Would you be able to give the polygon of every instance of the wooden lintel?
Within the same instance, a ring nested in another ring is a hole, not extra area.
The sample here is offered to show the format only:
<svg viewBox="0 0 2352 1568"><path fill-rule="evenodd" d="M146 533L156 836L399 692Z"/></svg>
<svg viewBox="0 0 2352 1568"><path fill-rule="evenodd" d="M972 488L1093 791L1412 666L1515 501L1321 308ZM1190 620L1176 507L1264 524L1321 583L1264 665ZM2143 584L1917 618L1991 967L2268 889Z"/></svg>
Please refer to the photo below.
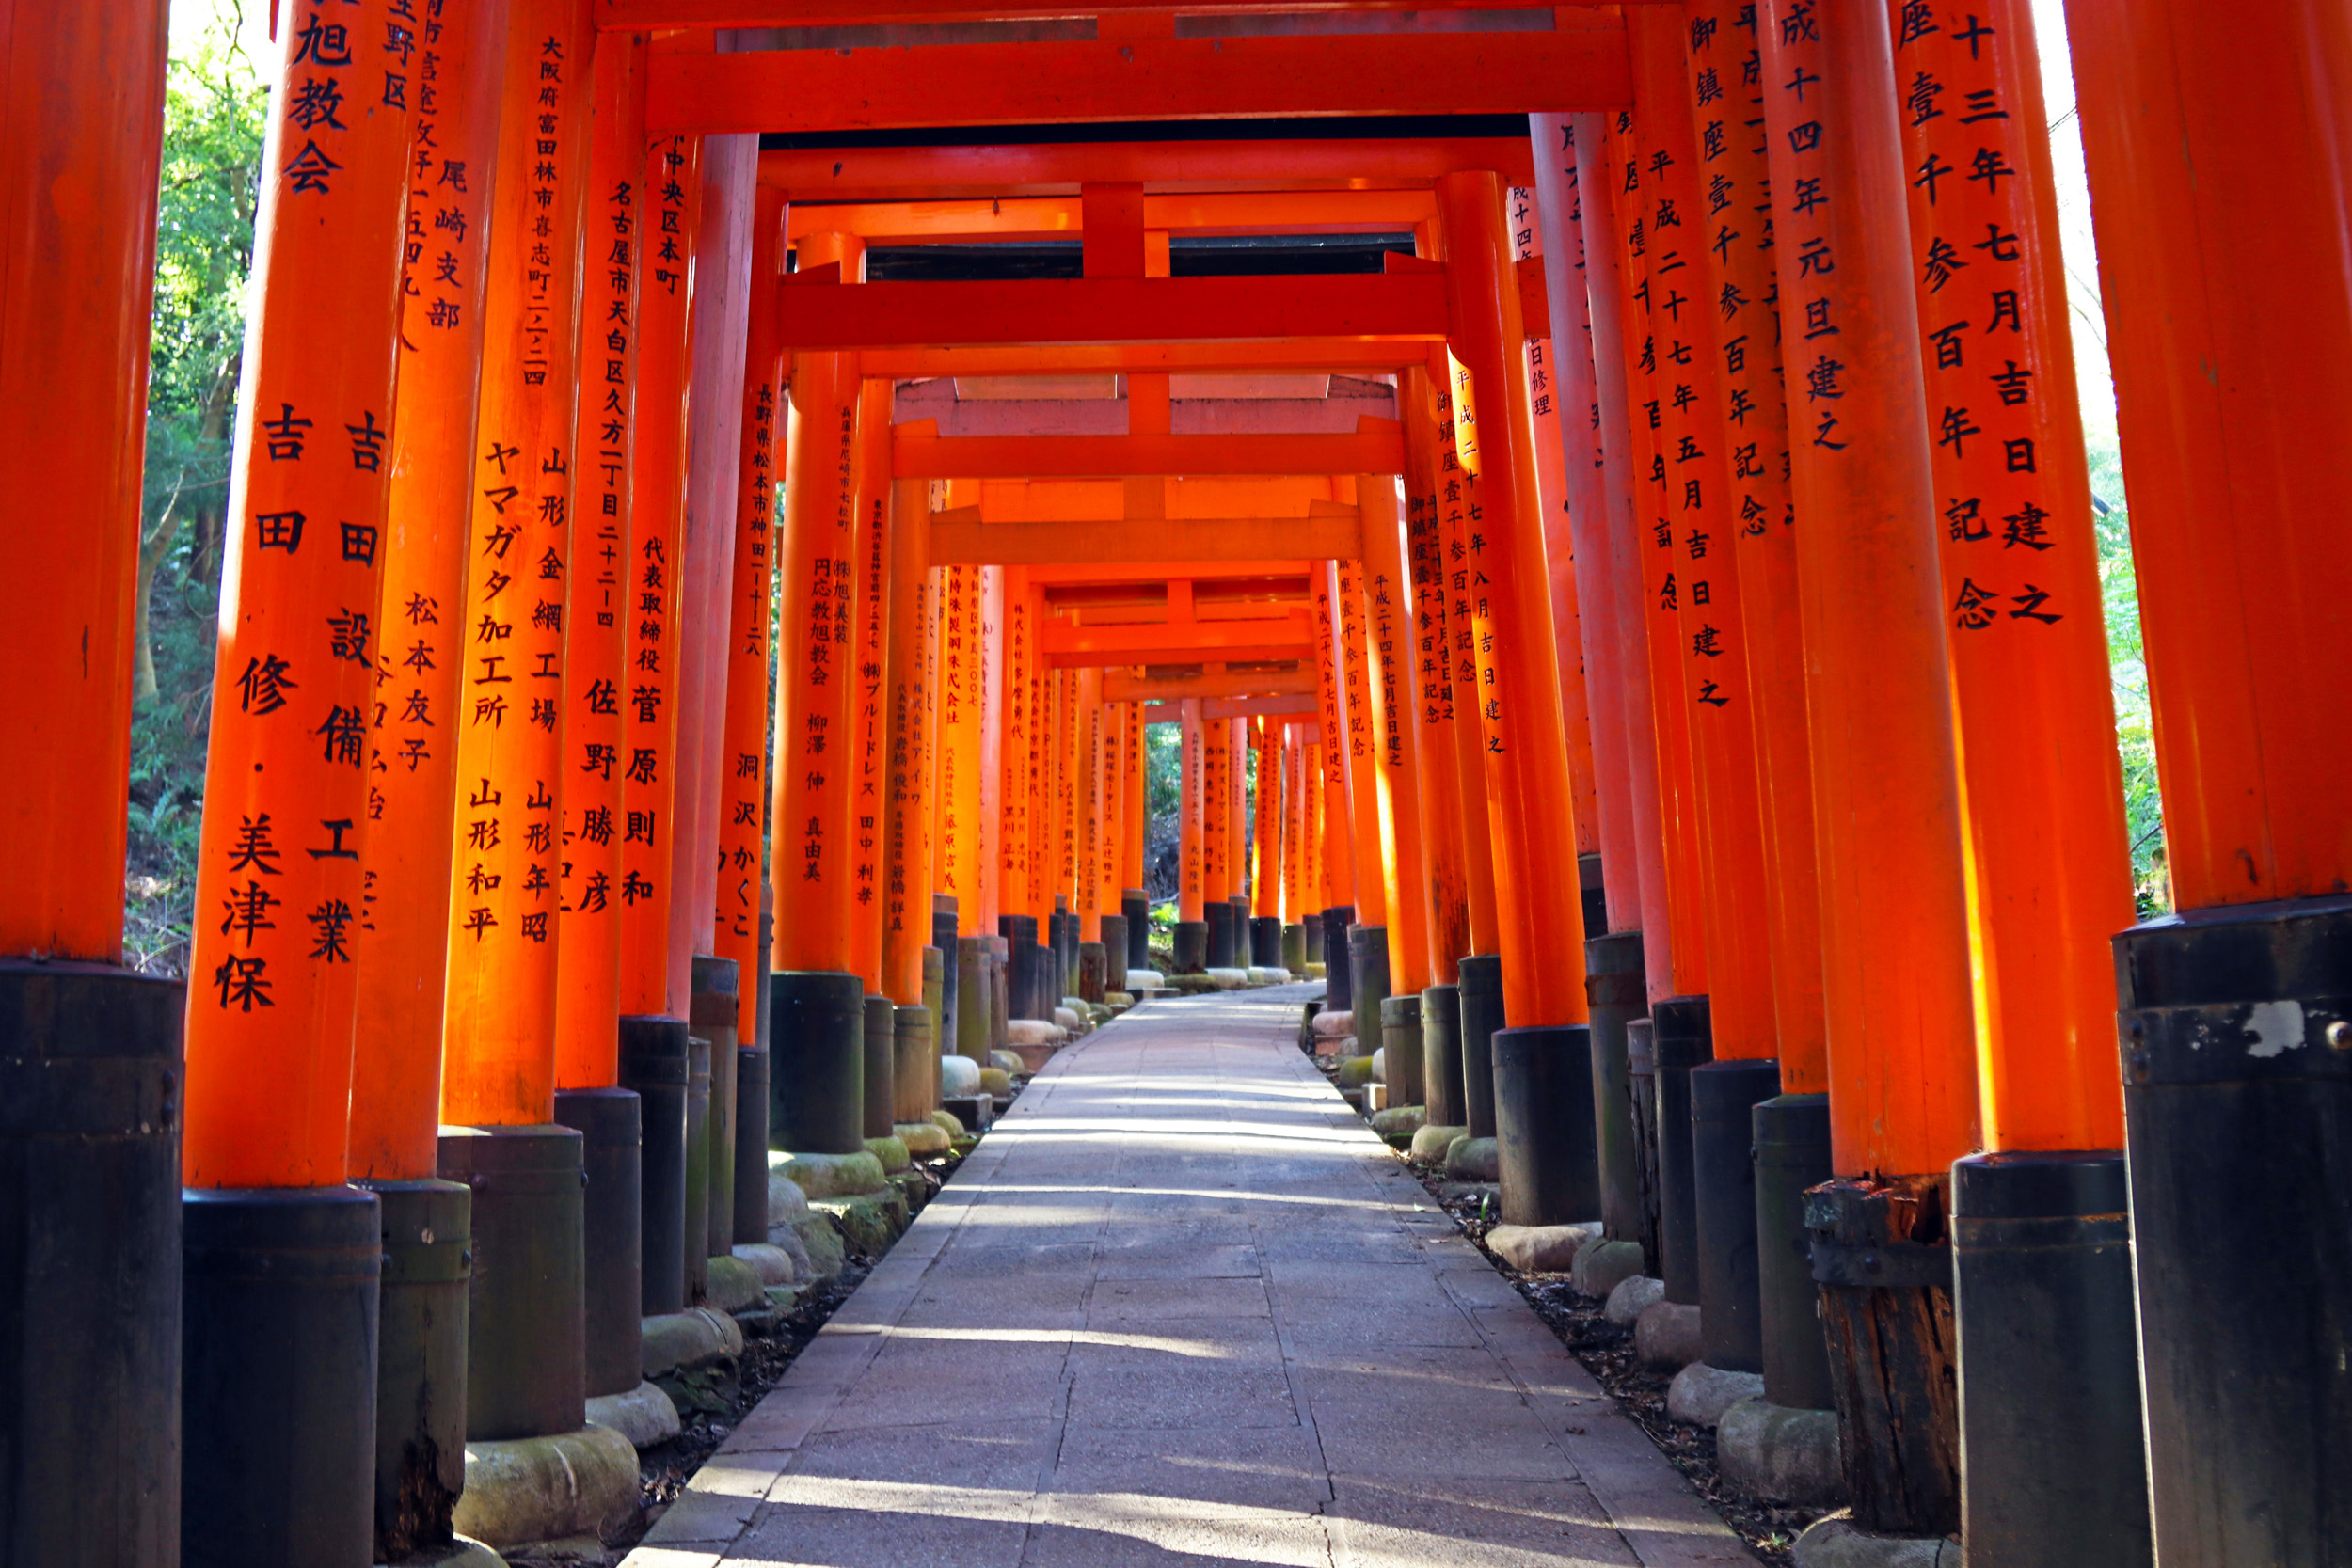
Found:
<svg viewBox="0 0 2352 1568"><path fill-rule="evenodd" d="M1001 345L869 350L860 356L864 374L880 379L903 380L931 377L1150 372L1196 373L1330 373L1374 376L1426 362L1430 345L1422 340L1301 338L1282 340L1096 344Z"/></svg>
<svg viewBox="0 0 2352 1568"><path fill-rule="evenodd" d="M1187 698L1218 699L1251 696L1304 696L1314 699L1319 675L1311 666L1293 670L1252 673L1208 668L1194 675L1162 676L1137 675L1123 670L1107 671L1104 677L1104 697L1106 702L1142 701L1174 703Z"/></svg>
<svg viewBox="0 0 2352 1568"><path fill-rule="evenodd" d="M1073 14L1069 0L596 0L595 24L602 29L752 28L936 24L1060 19ZM1182 9L1193 15L1239 15L1350 10L1475 10L1525 8L1526 0L1186 0ZM1082 14L1114 15L1168 11L1169 0L1089 0Z"/></svg>
<svg viewBox="0 0 2352 1568"><path fill-rule="evenodd" d="M1312 657L1312 646L1305 641L1272 641L1262 643L1204 646L1172 640L1166 645L1124 648L1112 652L1091 649L1055 649L1050 646L1040 650L1050 667L1127 669L1136 666L1177 665L1220 660L1243 662L1296 661ZM1165 627L1135 628L1091 628L1096 629L1149 629L1166 631Z"/></svg>
<svg viewBox="0 0 2352 1568"><path fill-rule="evenodd" d="M1403 437L1397 422L1364 417L1356 435L1215 435L1190 436L920 437L899 435L893 444L893 476L898 479L1098 478L1233 475L1399 474L1404 471Z"/></svg>
<svg viewBox="0 0 2352 1568"><path fill-rule="evenodd" d="M1301 517L1152 520L1147 523L1117 519L1034 523L988 523L980 520L976 508L931 515L930 559L933 565L1111 563L1133 560L1139 550L1149 550L1154 558L1184 562L1187 566L1261 562L1277 557L1354 560L1361 556L1361 526L1354 508Z"/></svg>
<svg viewBox="0 0 2352 1568"><path fill-rule="evenodd" d="M1528 136L1427 137L1010 143L987 146L902 147L813 147L762 150L758 178L799 202L896 202L1075 195L1087 183L1138 182L1189 191L1290 192L1308 190L1429 189L1441 175L1457 170L1492 170L1513 185L1534 184L1533 146Z"/></svg>

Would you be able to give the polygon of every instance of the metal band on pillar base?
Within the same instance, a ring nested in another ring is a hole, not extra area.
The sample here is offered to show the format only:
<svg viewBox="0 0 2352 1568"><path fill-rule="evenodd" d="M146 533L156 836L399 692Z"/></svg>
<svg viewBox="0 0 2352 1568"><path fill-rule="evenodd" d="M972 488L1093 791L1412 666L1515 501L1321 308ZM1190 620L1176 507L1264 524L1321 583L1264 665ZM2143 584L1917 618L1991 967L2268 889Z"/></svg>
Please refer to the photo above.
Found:
<svg viewBox="0 0 2352 1568"><path fill-rule="evenodd" d="M1461 1067L1459 990L1456 984L1433 986L1422 991L1421 1016L1422 1049L1425 1123L1433 1126L1454 1127L1467 1126Z"/></svg>
<svg viewBox="0 0 2352 1568"><path fill-rule="evenodd" d="M1586 940L1586 990L1592 1042L1593 1089L1603 1236L1613 1240L1639 1242L1641 1204L1627 1069L1626 1026L1647 1008L1641 931L1631 930L1591 937Z"/></svg>
<svg viewBox="0 0 2352 1568"><path fill-rule="evenodd" d="M699 953L693 957L690 1013L691 1031L709 1040L709 1091L707 1133L707 1192L704 1257L729 1255L733 1246L737 1085L735 1079L741 1011L739 965L735 960Z"/></svg>
<svg viewBox="0 0 2352 1568"><path fill-rule="evenodd" d="M870 995L864 998L862 1030L862 1135L868 1140L891 1136L896 1106L896 1006L887 996Z"/></svg>
<svg viewBox="0 0 2352 1568"><path fill-rule="evenodd" d="M574 1432L584 1424L583 1138L573 1127L545 1124L523 1126L444 1127L439 1137L440 1176L471 1187L475 1259L469 1301L467 1435L469 1441L505 1440Z"/></svg>
<svg viewBox="0 0 2352 1568"><path fill-rule="evenodd" d="M376 1372L382 1236L378 1199L369 1191L341 1186L310 1189L186 1189L182 1207L184 1275L179 1542L188 1563L320 1564L322 1568L362 1568L373 1561Z"/></svg>
<svg viewBox="0 0 2352 1568"><path fill-rule="evenodd" d="M457 1182L422 1179L355 1183L378 1197L381 1244L375 1443L375 1561L395 1561L453 1542L453 1506L464 1486L468 1308L471 1267L470 1189ZM633 1294L628 1304L632 1379L636 1374L638 1321Z"/></svg>
<svg viewBox="0 0 2352 1568"><path fill-rule="evenodd" d="M1664 998L1652 1007L1657 1117L1656 1132L1663 1278L1666 1299L1685 1306L1701 1304L1691 1112L1691 1069L1712 1060L1710 1015L1706 996Z"/></svg>
<svg viewBox="0 0 2352 1568"><path fill-rule="evenodd" d="M620 1019L620 1084L639 1096L641 1119L641 1310L646 1315L675 1312L685 1307L685 1192L687 1155L686 1102L688 1069L688 1026L683 1020L633 1016Z"/></svg>
<svg viewBox="0 0 2352 1568"><path fill-rule="evenodd" d="M932 1081L937 1071L937 1047L934 1018L928 1006L899 1006L895 1008L893 1022L892 1117L894 1124L926 1122L936 1102Z"/></svg>
<svg viewBox="0 0 2352 1568"><path fill-rule="evenodd" d="M2156 1555L2169 1567L2234 1568L2352 1560L2352 1512L2343 1504L2340 1479L2352 1451L2352 1378L2340 1349L2352 1339L2352 1260L2344 1220L2352 1194L2352 899L2337 896L2196 910L2135 927L2114 939L2122 1022L2124 1101Z"/></svg>
<svg viewBox="0 0 2352 1568"><path fill-rule="evenodd" d="M701 1033L690 1032L688 1041L686 1103L686 1164L683 1230L685 1293L689 1303L701 1303L707 1295L708 1232L712 1193L710 1163L710 1040Z"/></svg>
<svg viewBox="0 0 2352 1568"><path fill-rule="evenodd" d="M987 1065L991 1030L990 1007L991 996L988 970L989 950L986 938L962 937L957 943L958 1000L957 1034L950 1043L955 1053L965 1055L983 1066Z"/></svg>
<svg viewBox="0 0 2352 1568"><path fill-rule="evenodd" d="M1946 1221L1945 1173L1875 1182L1840 1177L1807 1193L1806 1213L1852 1523L1866 1530L1921 1537L1947 1536L1961 1527L1955 1323L1951 1292L1952 1256Z"/></svg>
<svg viewBox="0 0 2352 1568"><path fill-rule="evenodd" d="M1125 992L1128 989L1126 984L1127 956L1130 950L1126 918L1122 915L1103 914L1100 918L1106 990Z"/></svg>
<svg viewBox="0 0 2352 1568"><path fill-rule="evenodd" d="M1759 1320L1765 1397L1772 1405L1829 1411L1834 1401L1810 1259L1811 1243L1804 1217L1805 1193L1832 1178L1831 1127L1827 1094L1781 1095L1752 1107Z"/></svg>
<svg viewBox="0 0 2352 1568"><path fill-rule="evenodd" d="M0 1231L18 1257L42 1260L0 1276L0 1380L12 1395L0 1408L0 1556L13 1552L28 1562L103 1563L150 1568L176 1560L181 1459L183 984L98 964L0 961Z"/></svg>
<svg viewBox="0 0 2352 1568"><path fill-rule="evenodd" d="M1760 1373L1763 1364L1758 1277L1758 1233L1755 1181L1753 1107L1778 1095L1779 1065L1773 1058L1718 1061L1690 1070L1692 1182L1703 1333L1708 1365L1725 1370Z"/></svg>
<svg viewBox="0 0 2352 1568"><path fill-rule="evenodd" d="M1589 1028L1584 1025L1501 1028L1490 1037L1502 1223L1528 1226L1565 1225L1590 1221L1598 1210L1600 1197L1595 1144Z"/></svg>
<svg viewBox="0 0 2352 1568"><path fill-rule="evenodd" d="M556 1121L581 1133L584 1177L582 1236L585 1259L584 1391L590 1399L634 1390L642 1380L642 1138L641 1103L638 1095L619 1088L558 1090L555 1107ZM389 1266L386 1276L386 1318L390 1320L393 1275ZM387 1196L387 1225L390 1220L391 1199Z"/></svg>
<svg viewBox="0 0 2352 1568"><path fill-rule="evenodd" d="M852 1154L864 1149L864 991L858 975L833 972L782 972L771 976L771 1007L774 1021L771 1039L771 1148L781 1151L823 1154Z"/></svg>
<svg viewBox="0 0 2352 1568"><path fill-rule="evenodd" d="M1233 910L1230 901L1215 900L1204 903L1203 911L1207 933L1206 964L1208 968L1232 968L1234 962Z"/></svg>
<svg viewBox="0 0 2352 1568"><path fill-rule="evenodd" d="M1354 1003L1356 1054L1368 1055L1380 1044L1381 1005L1391 996L1386 927L1359 925L1348 927L1348 961Z"/></svg>
<svg viewBox="0 0 2352 1568"><path fill-rule="evenodd" d="M733 1217L733 1242L735 1245L763 1243L767 1240L769 1122L771 1090L769 1052L765 1044L755 1047L739 1046L737 1053L737 1090Z"/></svg>
<svg viewBox="0 0 2352 1568"><path fill-rule="evenodd" d="M1498 955L1473 955L1461 958L1457 966L1466 1119L1472 1138L1499 1136L1491 1053L1492 1036L1506 1026L1501 960Z"/></svg>
<svg viewBox="0 0 2352 1568"><path fill-rule="evenodd" d="M1350 1011L1354 1006L1351 970L1347 932L1354 920L1354 906L1333 906L1323 911L1322 923L1324 941L1322 956L1326 968L1326 1009L1337 1011Z"/></svg>
<svg viewBox="0 0 2352 1568"><path fill-rule="evenodd" d="M1174 925L1172 938L1173 972L1177 974L1200 974L1206 968L1209 960L1209 923L1179 921Z"/></svg>
<svg viewBox="0 0 2352 1568"><path fill-rule="evenodd" d="M1149 968L1150 900L1144 889L1126 888L1121 891L1121 913L1126 923L1127 940L1125 965L1131 969Z"/></svg>
<svg viewBox="0 0 2352 1568"><path fill-rule="evenodd" d="M1662 1279L1664 1250L1660 1186L1659 1129L1654 1022L1645 1016L1627 1022L1628 1092L1639 1207L1636 1237L1644 1250L1646 1275Z"/></svg>
<svg viewBox="0 0 2352 1568"><path fill-rule="evenodd" d="M1598 852L1581 854L1578 857L1582 940L1588 942L1608 933L1607 909L1603 877L1603 861Z"/></svg>
<svg viewBox="0 0 2352 1568"><path fill-rule="evenodd" d="M1380 1005L1380 1040L1383 1053L1384 1077L1391 1107L1425 1105L1425 1090L1422 996L1418 993L1405 996L1388 996Z"/></svg>
<svg viewBox="0 0 2352 1568"><path fill-rule="evenodd" d="M1981 1561L2142 1568L2153 1560L2123 1156L2119 1151L1978 1154L1956 1161L1952 1175L1954 1307L1958 1321L1963 1539Z"/></svg>

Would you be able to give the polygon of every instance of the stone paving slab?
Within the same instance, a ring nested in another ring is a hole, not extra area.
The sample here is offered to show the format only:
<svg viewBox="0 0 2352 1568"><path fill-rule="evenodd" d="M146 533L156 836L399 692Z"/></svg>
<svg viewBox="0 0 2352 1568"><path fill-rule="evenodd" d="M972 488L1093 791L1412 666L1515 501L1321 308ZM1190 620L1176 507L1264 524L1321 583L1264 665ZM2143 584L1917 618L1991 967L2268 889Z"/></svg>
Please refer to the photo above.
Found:
<svg viewBox="0 0 2352 1568"><path fill-rule="evenodd" d="M1296 986L1151 1003L1057 1053L938 1196L627 1560L626 1568L818 1565L832 1568L1204 1568L1219 1565L1703 1568L1755 1560L1295 1048L1297 1008L1318 988Z"/></svg>

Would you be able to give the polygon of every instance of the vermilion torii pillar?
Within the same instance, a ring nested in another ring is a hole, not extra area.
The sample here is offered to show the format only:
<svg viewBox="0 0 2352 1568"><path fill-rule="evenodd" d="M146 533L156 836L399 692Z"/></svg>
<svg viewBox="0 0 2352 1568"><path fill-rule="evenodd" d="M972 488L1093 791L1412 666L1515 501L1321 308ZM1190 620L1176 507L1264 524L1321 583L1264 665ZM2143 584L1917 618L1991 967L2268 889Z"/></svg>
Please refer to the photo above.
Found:
<svg viewBox="0 0 2352 1568"><path fill-rule="evenodd" d="M43 1259L0 1284L11 1340L0 1370L12 1394L0 1418L0 1506L13 1547L31 1560L157 1568L179 1561L181 1297L180 1118L173 1111L185 988L123 969L124 869L141 511L141 468L168 8L149 4L12 8L0 27L8 71L0 89L0 388L10 415L0 426L0 473L18 500L0 526L0 548L24 590L8 631L8 662L28 695L10 721L13 764L0 780L0 840L11 870L0 927L0 1074L44 1092L13 1094L0 1149L0 1223L20 1256ZM389 246L396 216L389 183L375 192L373 239ZM395 285L389 256L357 283L380 293ZM70 519L32 499L63 488L74 498ZM396 146L378 178L398 182ZM389 326L388 295L368 319Z"/></svg>
<svg viewBox="0 0 2352 1568"><path fill-rule="evenodd" d="M2352 556L2340 517L2346 449L2335 436L2352 402L2352 307L2335 220L2345 188L2337 160L2352 53L2333 13L2303 4L2215 13L2166 1L2120 11L2068 6L2113 360L2175 915L2145 921L2115 942L2155 1555L2165 1564L2268 1566L2343 1556L2351 1534L2330 1481L2352 1435L2352 1377L2339 1354L2352 1300L2337 1216L2343 1212L2344 959L2352 847L2341 790L2351 732L2339 660L2352 593ZM2253 1271L2219 1262L2237 1248L2265 1261Z"/></svg>
<svg viewBox="0 0 2352 1568"><path fill-rule="evenodd" d="M1932 481L1906 224L1895 196L1900 152L1886 9L1878 0L1780 0L1758 11L1772 189L1792 193L1774 239L1784 335L1818 848L1821 870L1824 978L1835 1181L1808 1197L1807 1214L1853 1516L1867 1529L1941 1535L1959 1525L1952 1384L1939 1366L1951 1343L1948 1257L1931 1246L1892 1255L1873 1249L1940 1237L1949 1164L1977 1144L1977 1103L1961 802L1935 537ZM1826 360L1836 366L1838 399L1807 396ZM1799 213L1793 193L1815 180L1824 200Z"/></svg>
<svg viewBox="0 0 2352 1568"><path fill-rule="evenodd" d="M594 30L580 0L518 0L511 13L514 37L532 41L507 51L499 140L465 610L444 1053L442 1174L479 1184L468 1362L469 1443L572 1433L585 1426L581 1133L554 1120L562 801L565 772L578 762L564 752L564 619L572 576L580 245L586 183Z"/></svg>
<svg viewBox="0 0 2352 1568"><path fill-rule="evenodd" d="M371 1562L380 1209L374 1196L345 1185L368 777L368 720L376 694L373 635L381 585L411 118L405 97L383 102L388 74L408 86L409 59L385 46L389 0L351 7L297 6L278 20L279 66L262 150L250 314L228 508L223 596L193 935L187 1035L181 1535L240 1542L261 1560L292 1562L300 1553L352 1568ZM31 923L42 949L112 957L113 892L77 907L61 883ZM104 257L58 252L130 300L145 300L143 237ZM102 614L104 553L82 595L83 626L52 627L54 643L80 647L87 626L130 624L127 602ZM143 139L122 146L104 121L89 126L126 181L154 176ZM161 40L109 36L103 78ZM74 785L120 807L99 756ZM124 335L103 373L137 363L136 337ZM54 387L26 401L35 435ZM44 42L13 23L12 46ZM95 842L119 843L111 813ZM151 1078L158 1119L169 1094Z"/></svg>
<svg viewBox="0 0 2352 1568"><path fill-rule="evenodd" d="M387 1270L380 1295L374 1517L376 1556L389 1562L453 1540L452 1507L463 1488L471 1188L437 1178L448 911L445 898L419 892L449 888L465 637L463 625L490 214L506 50L504 5L446 15L430 44L437 56L432 76L420 77L403 259L405 267L380 603L368 653L391 677L379 687L371 746L365 901L357 945L356 1032L349 1133L352 1176L379 1197Z"/></svg>
<svg viewBox="0 0 2352 1568"><path fill-rule="evenodd" d="M1346 774L1354 867L1355 918L1346 932L1350 1006L1357 1022L1355 1053L1368 1055L1376 1047L1379 1004L1391 993L1386 974L1388 910L1375 779L1375 748L1362 617L1362 562L1352 560L1328 563L1325 589L1337 610L1331 617L1337 639L1338 698L1345 735Z"/></svg>
<svg viewBox="0 0 2352 1568"><path fill-rule="evenodd" d="M1343 1012L1352 1007L1345 929L1355 915L1354 838L1347 747L1344 688L1334 621L1336 575L1332 562L1311 562L1309 582L1314 621L1316 684L1319 723L1323 735L1321 789L1325 876L1322 890L1323 950L1309 957L1326 964L1327 1008Z"/></svg>
<svg viewBox="0 0 2352 1568"><path fill-rule="evenodd" d="M636 357L636 415L629 433L630 532L624 574L628 654L621 701L620 805L611 828L620 840L620 873L613 894L621 909L621 1085L641 1094L643 1199L641 1232L643 1306L647 1314L678 1310L687 1304L688 1247L685 1231L689 1046L685 977L672 984L668 911L675 881L674 825L676 779L678 634L695 274L693 257L701 206L701 138L660 135L647 138L644 164Z"/></svg>
<svg viewBox="0 0 2352 1568"><path fill-rule="evenodd" d="M1446 483L1459 483L1459 469L1442 475L1432 380L1422 367L1408 367L1399 378L1398 395L1406 445L1406 519L1414 605L1412 705L1421 744L1420 821L1417 827L1425 855L1430 987L1454 988L1459 960L1472 953L1461 770L1455 766L1456 699L1452 680L1453 641L1448 617L1441 492ZM1460 1090L1449 1081L1431 1088L1430 1119L1440 1126L1461 1120ZM1458 1020L1458 1000L1451 992L1433 1003L1441 1020Z"/></svg>
<svg viewBox="0 0 2352 1568"><path fill-rule="evenodd" d="M1506 1016L1513 1026L1494 1037L1497 1119L1506 1215L1524 1225L1584 1220L1597 1205L1591 1142L1590 1068L1573 809L1551 627L1542 520L1536 514L1519 295L1507 245L1500 183L1491 173L1453 173L1438 181L1439 210L1445 234L1451 351L1468 371L1471 400L1456 409L1457 423L1470 414L1477 433L1482 515L1471 541L1470 618L1478 641L1478 712L1486 756Z"/></svg>
<svg viewBox="0 0 2352 1568"><path fill-rule="evenodd" d="M1398 483L1391 475L1364 475L1356 484L1364 544L1362 624L1366 635L1374 773L1387 927L1388 996L1381 1005L1378 1037L1385 1051L1385 1080L1395 1106L1423 1104L1422 993L1434 980L1429 951L1429 905L1422 891L1427 881L1422 834L1420 727L1415 693L1418 672L1415 592L1406 562Z"/></svg>
<svg viewBox="0 0 2352 1568"><path fill-rule="evenodd" d="M893 577L900 586L888 604L891 746L882 927L882 962L885 983L898 1010L894 1016L894 1117L909 1124L926 1119L937 1100L938 1022L925 1000L925 953L930 950L932 844L933 729L936 645L935 575L929 567L929 500L926 482L899 480L892 484L892 525L889 540Z"/></svg>
<svg viewBox="0 0 2352 1568"><path fill-rule="evenodd" d="M1005 591L1004 676L999 696L1000 800L1003 815L999 837L999 932L1008 942L1008 1006L1013 1016L1036 1018L1041 1006L1036 997L1037 936L1034 868L1037 820L1034 789L1041 624L1043 614L1042 590L1029 581L1025 568L1009 568Z"/></svg>
<svg viewBox="0 0 2352 1568"><path fill-rule="evenodd" d="M1231 901L1236 853L1232 841L1230 776L1233 765L1231 721L1203 717L1203 915L1207 928L1206 964L1211 968L1232 968L1234 953Z"/></svg>
<svg viewBox="0 0 2352 1568"><path fill-rule="evenodd" d="M1181 701L1178 906L1172 952L1175 974L1198 973L1206 964L1205 882L1205 736L1200 698L1187 697Z"/></svg>
<svg viewBox="0 0 2352 1568"><path fill-rule="evenodd" d="M859 381L855 357L828 352L792 355L786 469L785 526L777 548L781 574L775 723L773 835L770 861L777 909L771 983L771 1144L790 1152L837 1156L863 1150L863 983L851 969L854 878L850 806L858 766L853 738L856 687L853 591ZM852 235L803 236L797 254L801 273L836 266L845 284L862 275L864 244Z"/></svg>
<svg viewBox="0 0 2352 1568"><path fill-rule="evenodd" d="M1963 1529L1972 1550L1992 1558L2129 1565L2150 1560L2147 1488L2126 1229L2122 1092L2114 1064L2112 936L2134 918L2100 580L2031 9L2007 1L1949 27L1918 10L1892 9L1911 208L1911 251L1918 305L1964 800L1982 1137L1987 1150L1953 1166L1954 1294L1960 1338Z"/></svg>
<svg viewBox="0 0 2352 1568"><path fill-rule="evenodd" d="M882 799L888 728L882 695L887 684L886 603L891 590L889 541L893 487L890 461L892 385L871 378L860 384L858 428L859 453L854 499L851 660L846 673L851 681L850 770L847 820L852 883L850 906L850 961L863 987L864 1137L890 1136L895 1069L895 1005L885 992L881 961L882 914L881 890L886 847Z"/></svg>

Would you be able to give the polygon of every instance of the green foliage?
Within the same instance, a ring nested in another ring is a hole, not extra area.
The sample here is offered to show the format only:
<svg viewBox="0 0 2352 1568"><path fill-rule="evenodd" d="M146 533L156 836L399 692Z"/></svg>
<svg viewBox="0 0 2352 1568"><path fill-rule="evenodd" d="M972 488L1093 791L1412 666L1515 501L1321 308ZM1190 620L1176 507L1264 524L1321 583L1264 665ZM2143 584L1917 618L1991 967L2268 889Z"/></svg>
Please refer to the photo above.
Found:
<svg viewBox="0 0 2352 1568"><path fill-rule="evenodd" d="M166 974L183 969L191 915L218 602L220 554L267 93L239 43L241 0L215 0L209 24L169 69L159 195L139 581L144 598L133 736L126 924L126 957L137 967Z"/></svg>
<svg viewBox="0 0 2352 1568"><path fill-rule="evenodd" d="M2143 650L2129 526L2119 455L2114 449L2094 449L2089 453L2092 491L2099 499L2094 517L2133 877L2138 913L2144 918L2171 909L2146 662Z"/></svg>

